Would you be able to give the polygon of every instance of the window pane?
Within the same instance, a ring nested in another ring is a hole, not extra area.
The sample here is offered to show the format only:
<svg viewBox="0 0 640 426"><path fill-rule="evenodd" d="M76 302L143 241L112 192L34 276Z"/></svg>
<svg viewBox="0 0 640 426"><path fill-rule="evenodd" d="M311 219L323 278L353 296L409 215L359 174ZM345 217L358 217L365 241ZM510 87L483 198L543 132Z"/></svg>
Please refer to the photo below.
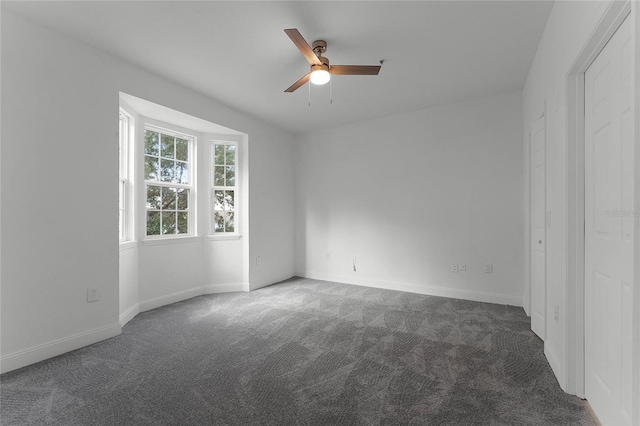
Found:
<svg viewBox="0 0 640 426"><path fill-rule="evenodd" d="M162 200L162 210L176 210L176 192L174 188L168 188L165 187L161 188Z"/></svg>
<svg viewBox="0 0 640 426"><path fill-rule="evenodd" d="M156 186L147 186L147 209L154 210L160 210L160 187Z"/></svg>
<svg viewBox="0 0 640 426"><path fill-rule="evenodd" d="M172 182L174 178L174 160L167 160L161 159L160 176L160 180L166 182Z"/></svg>
<svg viewBox="0 0 640 426"><path fill-rule="evenodd" d="M235 186L235 166L227 166L226 169L226 186Z"/></svg>
<svg viewBox="0 0 640 426"><path fill-rule="evenodd" d="M225 145L217 145L216 143L215 148L215 165L224 165L225 155Z"/></svg>
<svg viewBox="0 0 640 426"><path fill-rule="evenodd" d="M160 235L160 212L156 211L147 212L147 235Z"/></svg>
<svg viewBox="0 0 640 426"><path fill-rule="evenodd" d="M234 213L232 212L225 212L225 232L234 232Z"/></svg>
<svg viewBox="0 0 640 426"><path fill-rule="evenodd" d="M178 189L177 192L178 201L177 202L177 209L180 210L187 210L188 208L189 190L185 189Z"/></svg>
<svg viewBox="0 0 640 426"><path fill-rule="evenodd" d="M214 180L214 185L217 186L224 186L225 184L224 176L225 170L224 166L217 166L215 167Z"/></svg>
<svg viewBox="0 0 640 426"><path fill-rule="evenodd" d="M158 158L156 157L145 156L145 180L158 180Z"/></svg>
<svg viewBox="0 0 640 426"><path fill-rule="evenodd" d="M161 135L161 152L160 156L164 158L174 158L174 154L175 138L172 136L165 135Z"/></svg>
<svg viewBox="0 0 640 426"><path fill-rule="evenodd" d="M227 211L233 211L234 209L234 191L225 191L225 200L224 209Z"/></svg>
<svg viewBox="0 0 640 426"><path fill-rule="evenodd" d="M214 210L217 211L223 211L224 209L224 191L215 191L214 194Z"/></svg>
<svg viewBox="0 0 640 426"><path fill-rule="evenodd" d="M176 159L182 161L188 161L188 140L184 139L176 138Z"/></svg>
<svg viewBox="0 0 640 426"><path fill-rule="evenodd" d="M158 155L159 151L158 145L159 137L158 133L153 131L145 130L145 154L152 155Z"/></svg>
<svg viewBox="0 0 640 426"><path fill-rule="evenodd" d="M224 219L223 212L217 211L214 214L214 232L224 232Z"/></svg>
<svg viewBox="0 0 640 426"><path fill-rule="evenodd" d="M177 233L181 234L185 234L188 233L188 213L186 212L178 212L177 217Z"/></svg>
<svg viewBox="0 0 640 426"><path fill-rule="evenodd" d="M189 178L188 163L184 162L176 162L176 170L175 181L176 183L189 184Z"/></svg>
<svg viewBox="0 0 640 426"><path fill-rule="evenodd" d="M162 212L162 235L171 234L175 234L177 230L176 223L176 212Z"/></svg>
<svg viewBox="0 0 640 426"><path fill-rule="evenodd" d="M236 146L232 145L228 145L227 147L226 145L226 165L235 165L235 158Z"/></svg>

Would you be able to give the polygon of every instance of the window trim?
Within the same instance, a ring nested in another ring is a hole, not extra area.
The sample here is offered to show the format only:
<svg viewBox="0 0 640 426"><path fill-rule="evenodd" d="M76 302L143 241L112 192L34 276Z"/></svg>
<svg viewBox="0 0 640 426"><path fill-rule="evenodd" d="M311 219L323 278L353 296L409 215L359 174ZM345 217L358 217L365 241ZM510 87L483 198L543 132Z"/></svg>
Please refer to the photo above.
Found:
<svg viewBox="0 0 640 426"><path fill-rule="evenodd" d="M168 237L164 238L151 238L143 240L142 245L149 246L167 244L183 244L192 243L200 241L200 237L192 235L188 236L184 234L172 234Z"/></svg>
<svg viewBox="0 0 640 426"><path fill-rule="evenodd" d="M241 238L242 234L240 212L242 208L241 193L242 184L241 159L241 142L232 137L227 138L221 137L210 138L209 149L209 170L210 178L208 218L208 234L207 236L209 241L224 240L237 240ZM228 145L235 146L235 186L219 186L215 185L215 145ZM234 190L234 232L215 232L215 226L214 217L215 211L214 206L216 190Z"/></svg>
<svg viewBox="0 0 640 426"><path fill-rule="evenodd" d="M165 242L172 240L186 240L197 237L197 195L196 191L197 183L197 160L196 155L198 139L196 135L173 129L165 126L171 126L167 123L161 123L164 125L157 125L145 120L143 130L143 135L147 130L174 137L188 140L188 178L189 184L186 184L156 180L149 180L144 178L144 163L146 155L144 151L144 136L141 142L142 160L142 173L143 181L141 202L143 206L144 215L143 224L144 244L151 244ZM189 194L188 201L188 232L179 234L169 234L147 235L147 223L149 210L147 206L148 185L169 188L180 188L187 189ZM158 152L158 158L162 158Z"/></svg>
<svg viewBox="0 0 640 426"><path fill-rule="evenodd" d="M234 240L238 240L242 238L242 235L238 233L217 233L219 234L212 235L208 235L207 238L210 241Z"/></svg>
<svg viewBox="0 0 640 426"><path fill-rule="evenodd" d="M122 212L122 219L119 215L119 243L124 244L135 242L135 213L133 167L133 160L134 156L132 151L135 144L134 140L135 134L135 117L120 105L119 110L119 129L118 134L119 156L119 201L118 210ZM123 127L122 117L126 120ZM122 188L122 194L120 194L120 188Z"/></svg>

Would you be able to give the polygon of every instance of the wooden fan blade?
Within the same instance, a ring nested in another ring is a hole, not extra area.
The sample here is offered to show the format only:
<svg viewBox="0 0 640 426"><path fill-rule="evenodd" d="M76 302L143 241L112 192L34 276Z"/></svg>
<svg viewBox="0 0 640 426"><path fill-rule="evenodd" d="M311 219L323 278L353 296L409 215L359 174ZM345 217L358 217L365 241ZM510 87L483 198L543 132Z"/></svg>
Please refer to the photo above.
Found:
<svg viewBox="0 0 640 426"><path fill-rule="evenodd" d="M287 92L292 92L296 90L303 85L309 81L310 77L310 73L307 73L306 75L302 77L296 82L284 91Z"/></svg>
<svg viewBox="0 0 640 426"><path fill-rule="evenodd" d="M330 74L335 75L378 75L380 70L381 66L372 66L350 65L331 65L330 68Z"/></svg>
<svg viewBox="0 0 640 426"><path fill-rule="evenodd" d="M284 29L285 32L290 38L311 65L320 65L322 64L314 52L306 41L297 29L293 28L294 29Z"/></svg>

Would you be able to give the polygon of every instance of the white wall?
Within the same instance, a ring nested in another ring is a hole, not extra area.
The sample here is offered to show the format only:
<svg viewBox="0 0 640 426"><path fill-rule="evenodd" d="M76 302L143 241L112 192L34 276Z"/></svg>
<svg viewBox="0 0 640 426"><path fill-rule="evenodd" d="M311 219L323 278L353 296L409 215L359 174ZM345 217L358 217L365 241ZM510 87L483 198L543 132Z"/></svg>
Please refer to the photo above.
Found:
<svg viewBox="0 0 640 426"><path fill-rule="evenodd" d="M296 148L296 272L302 276L468 299L521 305L523 267L522 124L520 92L433 108L299 135ZM450 264L466 262L468 271L451 273ZM493 263L493 274L484 273L485 263ZM353 257L357 260L357 271L353 271Z"/></svg>
<svg viewBox="0 0 640 426"><path fill-rule="evenodd" d="M130 243L120 246L119 255L119 321L122 326L132 319L140 311L139 306L140 299L139 284L139 251L136 243Z"/></svg>
<svg viewBox="0 0 640 426"><path fill-rule="evenodd" d="M140 261L140 279L139 284L141 311L151 309L203 293L199 289L205 285L204 276L205 265L203 261L203 242L201 238L193 238L184 240L176 240L170 243L158 244L149 244L145 241L141 244L139 253Z"/></svg>
<svg viewBox="0 0 640 426"><path fill-rule="evenodd" d="M266 130L261 136L270 143L265 143L261 140L255 140L254 133L250 133L250 145L249 160L251 176L249 192L251 196L249 202L251 214L249 218L249 226L251 234L249 282L252 290L289 278L293 275L295 259L294 242L294 166L294 152L290 138L283 138L281 133ZM261 262L258 266L256 257L261 257Z"/></svg>
<svg viewBox="0 0 640 426"><path fill-rule="evenodd" d="M292 136L198 94L3 10L2 15L2 176L1 180L2 214L2 371L7 371L119 333L117 186L118 153L116 144L118 100L121 91L248 134L250 149L249 239L243 242L251 253L266 253L264 265L249 264L247 285L260 286L294 274ZM99 289L100 302L86 303L87 287Z"/></svg>

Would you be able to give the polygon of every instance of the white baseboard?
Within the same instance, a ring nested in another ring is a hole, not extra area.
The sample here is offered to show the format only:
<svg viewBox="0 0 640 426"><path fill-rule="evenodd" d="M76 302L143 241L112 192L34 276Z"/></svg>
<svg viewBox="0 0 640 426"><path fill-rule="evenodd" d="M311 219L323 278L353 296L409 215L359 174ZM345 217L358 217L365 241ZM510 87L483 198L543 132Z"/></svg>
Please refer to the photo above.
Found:
<svg viewBox="0 0 640 426"><path fill-rule="evenodd" d="M222 284L214 284L196 287L166 295L160 296L155 298L144 300L139 303L139 311L142 312L195 297L206 294L213 294L230 292L243 291L243 283L224 283Z"/></svg>
<svg viewBox="0 0 640 426"><path fill-rule="evenodd" d="M140 312L140 303L136 303L128 309L123 313L120 316L119 321L122 327L123 327Z"/></svg>
<svg viewBox="0 0 640 426"><path fill-rule="evenodd" d="M217 284L207 285L202 287L203 291L202 294L212 294L232 292L240 292L244 291L244 283L228 283L226 284Z"/></svg>
<svg viewBox="0 0 640 426"><path fill-rule="evenodd" d="M491 303L522 307L523 303L522 298L513 296L494 293L467 290L429 285L387 281L364 278L358 278L342 275L333 275L307 271L296 273L297 276L320 280L337 282L356 285L408 292L427 295L460 299L480 302Z"/></svg>
<svg viewBox="0 0 640 426"><path fill-rule="evenodd" d="M3 356L0 360L0 372L4 373L60 355L64 353L78 349L121 334L121 327L120 323L115 323L95 329L83 332L50 342Z"/></svg>
<svg viewBox="0 0 640 426"><path fill-rule="evenodd" d="M559 384L562 389L566 392L567 390L566 376L563 373L562 366L555 350L548 342L544 342L544 353L551 368L554 373Z"/></svg>
<svg viewBox="0 0 640 426"><path fill-rule="evenodd" d="M256 290L260 288L268 286L292 278L295 274L288 273L276 275L267 279L264 279L258 282L254 282L250 283L250 291Z"/></svg>
<svg viewBox="0 0 640 426"><path fill-rule="evenodd" d="M194 297L200 295L200 287L197 287L161 296L145 300L139 302L140 312L151 310L159 307L174 303Z"/></svg>

